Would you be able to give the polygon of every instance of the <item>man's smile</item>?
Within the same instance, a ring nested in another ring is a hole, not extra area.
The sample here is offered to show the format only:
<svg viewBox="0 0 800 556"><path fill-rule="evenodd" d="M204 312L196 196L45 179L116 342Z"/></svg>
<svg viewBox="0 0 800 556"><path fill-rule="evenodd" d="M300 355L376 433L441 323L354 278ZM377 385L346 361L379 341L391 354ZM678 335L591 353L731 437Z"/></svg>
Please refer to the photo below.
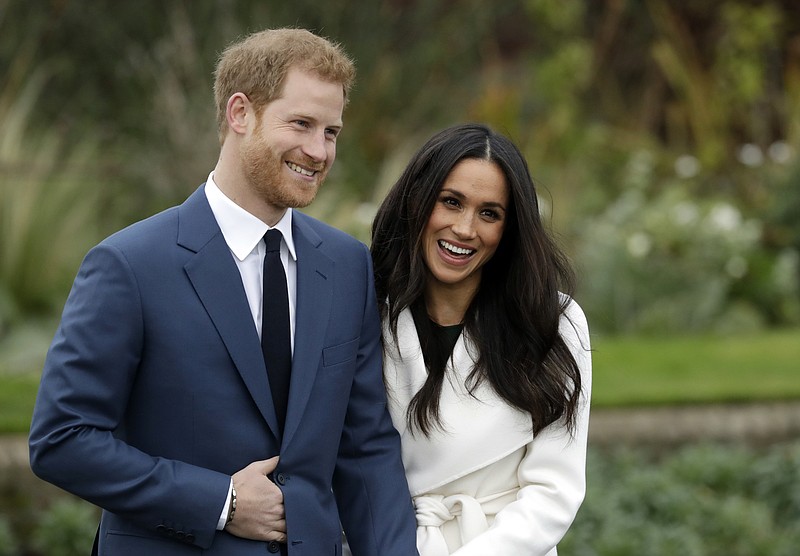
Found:
<svg viewBox="0 0 800 556"><path fill-rule="evenodd" d="M315 175L319 171L304 168L292 162L287 161L286 164L291 170L304 176L311 177Z"/></svg>

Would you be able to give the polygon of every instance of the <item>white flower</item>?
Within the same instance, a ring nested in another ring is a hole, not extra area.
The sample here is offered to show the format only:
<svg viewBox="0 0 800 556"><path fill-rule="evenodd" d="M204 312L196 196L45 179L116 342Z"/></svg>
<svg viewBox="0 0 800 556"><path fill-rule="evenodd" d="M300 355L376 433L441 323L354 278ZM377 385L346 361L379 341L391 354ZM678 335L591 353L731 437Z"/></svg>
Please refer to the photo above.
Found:
<svg viewBox="0 0 800 556"><path fill-rule="evenodd" d="M645 232L636 232L628 238L626 245L629 253L635 258L643 258L648 255L652 247L652 240Z"/></svg>
<svg viewBox="0 0 800 556"><path fill-rule="evenodd" d="M777 258L772 274L773 282L783 291L796 293L798 289L797 274L800 269L800 253L793 249L785 249Z"/></svg>
<svg viewBox="0 0 800 556"><path fill-rule="evenodd" d="M726 263L725 270L730 276L737 279L742 278L747 273L748 267L747 261L741 256L732 256Z"/></svg>
<svg viewBox="0 0 800 556"><path fill-rule="evenodd" d="M677 176L683 179L691 178L697 175L701 168L699 160L695 157L687 154L688 155L683 155L677 158L674 164L674 169Z"/></svg>
<svg viewBox="0 0 800 556"><path fill-rule="evenodd" d="M720 231L728 232L733 231L739 227L742 221L741 214L737 208L727 203L718 203L710 211L708 216L710 223Z"/></svg>
<svg viewBox="0 0 800 556"><path fill-rule="evenodd" d="M786 141L776 141L768 147L768 156L775 162L781 164L786 164L790 162L794 154L793 149Z"/></svg>
<svg viewBox="0 0 800 556"><path fill-rule="evenodd" d="M744 144L739 150L738 155L739 161L747 166L754 167L762 165L764 161L764 156L762 150L758 145L751 143Z"/></svg>
<svg viewBox="0 0 800 556"><path fill-rule="evenodd" d="M697 222L699 215L699 211L696 205L690 201L684 201L675 205L672 209L672 215L674 222L680 226L687 226L695 224Z"/></svg>

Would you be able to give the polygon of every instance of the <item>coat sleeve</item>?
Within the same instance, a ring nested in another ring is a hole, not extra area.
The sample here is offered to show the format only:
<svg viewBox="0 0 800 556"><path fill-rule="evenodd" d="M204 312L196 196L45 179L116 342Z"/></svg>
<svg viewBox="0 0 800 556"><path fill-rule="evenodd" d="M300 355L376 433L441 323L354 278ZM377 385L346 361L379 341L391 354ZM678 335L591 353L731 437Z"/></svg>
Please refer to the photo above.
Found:
<svg viewBox="0 0 800 556"><path fill-rule="evenodd" d="M586 484L585 474L591 387L591 360L588 327L583 311L572 301L567 310L567 319L562 319L562 334L577 361L581 373L582 387L574 435L570 434L559 421L544 429L528 446L526 453L518 469L518 477L521 487L516 500L498 512L491 527L454 552L452 556L483 556L487 554L524 554L532 556L545 556L558 544L572 523L585 496Z"/></svg>
<svg viewBox="0 0 800 556"><path fill-rule="evenodd" d="M124 418L128 399L134 386L143 347L143 323L140 297L135 276L122 252L106 242L90 251L83 262L66 303L61 322L46 359L32 420L29 441L31 467L39 477L98 506L131 520L154 532L173 527L187 532L185 540L206 548L211 544L230 482L227 475L174 460L152 456L124 442Z"/></svg>
<svg viewBox="0 0 800 556"><path fill-rule="evenodd" d="M416 525L413 507L402 463L399 435L393 426L388 410L384 385L379 321L370 255L366 247L362 245L364 253L364 270L367 286L356 372L352 386L333 484L342 522L352 554L356 556L416 556Z"/></svg>

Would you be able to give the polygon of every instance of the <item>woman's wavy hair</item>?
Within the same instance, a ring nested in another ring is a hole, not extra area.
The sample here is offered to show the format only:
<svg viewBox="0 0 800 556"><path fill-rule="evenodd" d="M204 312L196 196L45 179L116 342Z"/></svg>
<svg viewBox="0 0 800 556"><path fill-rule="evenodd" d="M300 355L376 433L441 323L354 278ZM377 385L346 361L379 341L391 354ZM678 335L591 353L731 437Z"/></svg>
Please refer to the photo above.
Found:
<svg viewBox="0 0 800 556"><path fill-rule="evenodd" d="M505 175L510 194L504 233L494 257L483 267L481 284L465 316L464 331L478 349L478 360L467 381L471 393L485 379L509 405L531 414L533 434L562 418L570 431L574 431L576 411L581 391L581 379L577 362L559 333L559 323L574 287L574 276L568 261L545 229L540 216L536 190L525 160L518 148L507 138L480 124L462 124L445 129L428 140L413 157L381 205L373 222L371 249L381 316L397 346L397 319L403 310L423 301L425 285L428 273L422 254L421 237L443 184L455 165L466 158L493 161ZM433 368L427 361L428 379L410 403L407 417L410 427L427 435L440 426L439 400L446 368ZM433 332L427 318L416 321L422 336Z"/></svg>

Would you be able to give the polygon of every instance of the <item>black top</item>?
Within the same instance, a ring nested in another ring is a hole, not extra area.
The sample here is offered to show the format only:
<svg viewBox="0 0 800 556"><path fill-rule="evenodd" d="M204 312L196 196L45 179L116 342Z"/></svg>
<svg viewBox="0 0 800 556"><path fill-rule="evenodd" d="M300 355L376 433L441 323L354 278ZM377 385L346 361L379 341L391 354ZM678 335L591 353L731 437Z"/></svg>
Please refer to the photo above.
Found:
<svg viewBox="0 0 800 556"><path fill-rule="evenodd" d="M411 306L411 310L427 369L444 369L448 360L451 356L456 343L463 329L463 323L454 325L442 326L430 319L423 303L416 303Z"/></svg>

